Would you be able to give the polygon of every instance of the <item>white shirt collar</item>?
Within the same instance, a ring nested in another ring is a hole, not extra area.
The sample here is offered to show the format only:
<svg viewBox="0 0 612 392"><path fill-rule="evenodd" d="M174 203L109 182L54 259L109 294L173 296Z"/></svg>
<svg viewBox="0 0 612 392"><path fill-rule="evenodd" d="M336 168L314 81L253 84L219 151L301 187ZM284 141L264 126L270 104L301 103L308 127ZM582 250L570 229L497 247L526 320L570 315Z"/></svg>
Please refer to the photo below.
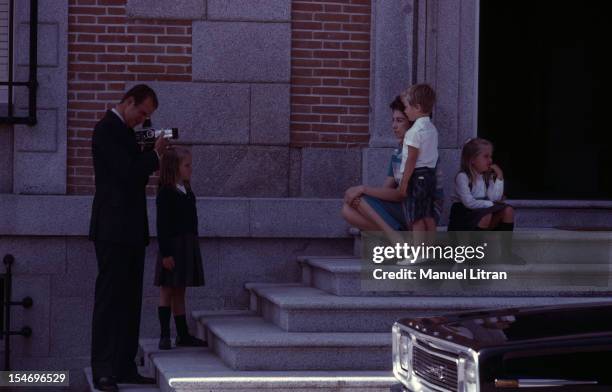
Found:
<svg viewBox="0 0 612 392"><path fill-rule="evenodd" d="M177 189L183 193L183 194L187 194L187 191L185 186L181 184L176 184Z"/></svg>
<svg viewBox="0 0 612 392"><path fill-rule="evenodd" d="M415 120L414 125L416 125L422 123L427 123L431 122L431 120L429 116L423 116L425 117L421 117Z"/></svg>
<svg viewBox="0 0 612 392"><path fill-rule="evenodd" d="M119 117L124 124L125 124L125 120L124 119L121 115L116 109L117 108L112 108L111 110L115 115Z"/></svg>

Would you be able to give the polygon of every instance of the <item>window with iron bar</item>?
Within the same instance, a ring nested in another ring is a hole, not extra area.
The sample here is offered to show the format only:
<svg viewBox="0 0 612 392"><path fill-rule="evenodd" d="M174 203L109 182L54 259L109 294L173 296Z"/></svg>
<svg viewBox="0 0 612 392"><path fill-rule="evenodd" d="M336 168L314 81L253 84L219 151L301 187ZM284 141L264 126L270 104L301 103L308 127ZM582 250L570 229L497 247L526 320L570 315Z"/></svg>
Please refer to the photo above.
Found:
<svg viewBox="0 0 612 392"><path fill-rule="evenodd" d="M29 33L28 49L29 53L29 65L28 80L14 80L14 30L15 0L0 0L0 124L22 124L35 125L37 121L36 114L37 64L37 41L38 19L38 0L30 0ZM14 104L14 92L16 87L24 87L28 89L27 113L16 114Z"/></svg>

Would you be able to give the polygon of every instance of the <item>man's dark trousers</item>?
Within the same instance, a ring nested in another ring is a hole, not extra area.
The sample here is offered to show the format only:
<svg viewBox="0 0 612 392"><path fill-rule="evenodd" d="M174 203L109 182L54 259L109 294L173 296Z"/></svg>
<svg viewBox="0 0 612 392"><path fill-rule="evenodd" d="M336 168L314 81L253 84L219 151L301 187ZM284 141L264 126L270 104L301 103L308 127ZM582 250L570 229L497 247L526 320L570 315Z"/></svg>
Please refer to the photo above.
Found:
<svg viewBox="0 0 612 392"><path fill-rule="evenodd" d="M141 312L145 249L144 244L140 245L115 243L104 241L95 241L95 248L98 265L98 275L96 281L92 333L92 368L94 372L94 379L99 377L113 375L117 377L122 377L135 374L137 370L134 359L137 354Z"/></svg>

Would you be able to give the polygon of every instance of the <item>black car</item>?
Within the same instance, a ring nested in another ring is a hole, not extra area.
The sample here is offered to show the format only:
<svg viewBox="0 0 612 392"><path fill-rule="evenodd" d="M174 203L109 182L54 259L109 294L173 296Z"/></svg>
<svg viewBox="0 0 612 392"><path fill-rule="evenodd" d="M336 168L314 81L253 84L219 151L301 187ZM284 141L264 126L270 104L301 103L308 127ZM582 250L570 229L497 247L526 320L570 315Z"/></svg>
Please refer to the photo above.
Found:
<svg viewBox="0 0 612 392"><path fill-rule="evenodd" d="M392 391L476 392L483 391L612 391L612 302L465 312L438 317L410 318L399 320L393 325L393 363L394 375L401 383L392 387Z"/></svg>

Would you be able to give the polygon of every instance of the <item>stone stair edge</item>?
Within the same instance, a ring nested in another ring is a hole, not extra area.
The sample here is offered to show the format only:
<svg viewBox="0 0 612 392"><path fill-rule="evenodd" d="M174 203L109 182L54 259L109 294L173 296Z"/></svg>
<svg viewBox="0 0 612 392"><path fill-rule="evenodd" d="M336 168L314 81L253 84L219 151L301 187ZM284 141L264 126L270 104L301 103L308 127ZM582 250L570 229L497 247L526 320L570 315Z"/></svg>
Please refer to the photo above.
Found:
<svg viewBox="0 0 612 392"><path fill-rule="evenodd" d="M333 388L341 385L345 387L350 386L360 387L388 385L396 382L391 371L366 370L344 371L316 370L305 370L291 371L287 370L261 371L254 370L248 371L231 369L217 356L212 352L208 351L196 357L189 354L181 353L154 357L154 364L161 378L167 381L170 387L181 389L190 389L223 388L239 390L252 390L256 388L266 389L283 387L288 388L310 387L327 388ZM195 376L196 373L203 376Z"/></svg>
<svg viewBox="0 0 612 392"><path fill-rule="evenodd" d="M231 320L211 320L208 324L209 331L218 339L227 345L233 347L288 347L292 348L305 347L391 347L391 331L387 332L331 332L327 333L313 332L287 332L260 317L255 317L243 320L238 324L231 325ZM246 340L245 336L250 336Z"/></svg>
<svg viewBox="0 0 612 392"><path fill-rule="evenodd" d="M357 274L361 272L361 265L362 259L359 257L354 255L341 258L323 257L307 258L298 262L303 266L307 265L311 267L336 274Z"/></svg>
<svg viewBox="0 0 612 392"><path fill-rule="evenodd" d="M463 297L451 296L360 296L338 296L317 288L306 286L272 286L268 285L260 287L255 284L250 285L250 290L254 291L256 295L284 309L291 310L366 310L370 309L385 310L424 310L439 309L443 311L450 309L458 311L489 307L491 308L525 306L535 302L551 304L596 302L605 301L605 298L586 298L582 296L569 297L535 296L516 297L512 296L497 296L479 297L467 296Z"/></svg>
<svg viewBox="0 0 612 392"><path fill-rule="evenodd" d="M192 310L191 315L194 320L199 320L203 318L233 317L256 315L254 312L246 308L244 309L232 309L210 310Z"/></svg>

